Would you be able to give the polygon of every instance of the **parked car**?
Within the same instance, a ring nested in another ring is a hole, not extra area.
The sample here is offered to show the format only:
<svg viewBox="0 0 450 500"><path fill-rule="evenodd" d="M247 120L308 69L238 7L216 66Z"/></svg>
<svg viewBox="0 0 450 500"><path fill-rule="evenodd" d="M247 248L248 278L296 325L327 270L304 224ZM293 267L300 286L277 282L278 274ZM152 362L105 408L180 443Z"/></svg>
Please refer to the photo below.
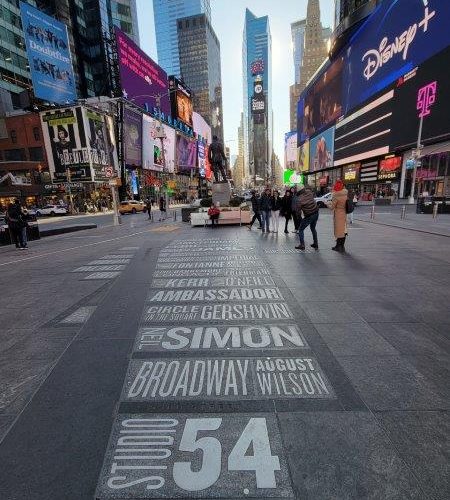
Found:
<svg viewBox="0 0 450 500"><path fill-rule="evenodd" d="M65 206L59 205L50 204L40 208L36 209L36 213L35 211L36 216L48 215L52 216L59 215L65 215L69 212Z"/></svg>
<svg viewBox="0 0 450 500"><path fill-rule="evenodd" d="M144 212L146 211L146 207L143 201L135 200L125 200L120 203L119 209L119 213L123 215L124 214L134 214L138 212Z"/></svg>
<svg viewBox="0 0 450 500"><path fill-rule="evenodd" d="M315 200L320 209L327 206L327 203L331 201L332 193L330 192L331 193L327 193L324 195L319 197L315 197Z"/></svg>

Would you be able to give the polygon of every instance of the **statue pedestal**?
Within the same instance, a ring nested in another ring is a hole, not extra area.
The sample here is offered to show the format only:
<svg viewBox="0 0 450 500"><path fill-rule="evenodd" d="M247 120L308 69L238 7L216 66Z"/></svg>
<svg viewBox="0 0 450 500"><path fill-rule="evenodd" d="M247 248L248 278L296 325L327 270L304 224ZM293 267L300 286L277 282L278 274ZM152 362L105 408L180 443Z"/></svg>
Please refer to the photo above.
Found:
<svg viewBox="0 0 450 500"><path fill-rule="evenodd" d="M221 206L225 206L229 205L229 203L231 196L231 189L229 181L223 181L221 182L214 182L212 186L212 196L213 204L219 202Z"/></svg>

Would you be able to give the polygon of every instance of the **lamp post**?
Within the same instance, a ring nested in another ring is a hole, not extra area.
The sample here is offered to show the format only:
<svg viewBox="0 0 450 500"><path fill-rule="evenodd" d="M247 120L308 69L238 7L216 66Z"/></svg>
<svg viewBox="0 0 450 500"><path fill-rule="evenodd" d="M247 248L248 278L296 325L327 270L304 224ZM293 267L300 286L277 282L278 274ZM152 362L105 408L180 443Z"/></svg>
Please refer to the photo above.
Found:
<svg viewBox="0 0 450 500"><path fill-rule="evenodd" d="M421 144L422 133L423 127L423 116L420 117L418 136L416 149L413 151L414 165L412 176L412 183L411 187L410 194L408 201L409 204L414 204L415 185L417 173L417 161L420 157L420 153L423 148Z"/></svg>

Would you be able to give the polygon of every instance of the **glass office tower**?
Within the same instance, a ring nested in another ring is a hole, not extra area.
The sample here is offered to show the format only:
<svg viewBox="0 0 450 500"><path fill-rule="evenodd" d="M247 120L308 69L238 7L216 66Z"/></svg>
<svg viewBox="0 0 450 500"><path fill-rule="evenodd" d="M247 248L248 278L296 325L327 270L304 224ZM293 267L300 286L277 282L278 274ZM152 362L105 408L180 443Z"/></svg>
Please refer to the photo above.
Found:
<svg viewBox="0 0 450 500"><path fill-rule="evenodd" d="M210 0L153 0L155 29L156 37L158 60L158 64L170 75L181 77L178 42L177 27L177 19L199 14L205 14L209 22L211 22L211 13Z"/></svg>
<svg viewBox="0 0 450 500"><path fill-rule="evenodd" d="M111 11L113 24L118 27L139 45L139 33L137 15L136 0L111 0Z"/></svg>
<svg viewBox="0 0 450 500"><path fill-rule="evenodd" d="M244 123L244 169L246 177L266 179L271 176L270 168L272 153L273 140L272 89L271 35L268 16L256 17L250 10L246 9L242 51L243 59L243 101ZM264 120L260 115L256 126L251 107L255 83L258 78L261 82L265 99Z"/></svg>

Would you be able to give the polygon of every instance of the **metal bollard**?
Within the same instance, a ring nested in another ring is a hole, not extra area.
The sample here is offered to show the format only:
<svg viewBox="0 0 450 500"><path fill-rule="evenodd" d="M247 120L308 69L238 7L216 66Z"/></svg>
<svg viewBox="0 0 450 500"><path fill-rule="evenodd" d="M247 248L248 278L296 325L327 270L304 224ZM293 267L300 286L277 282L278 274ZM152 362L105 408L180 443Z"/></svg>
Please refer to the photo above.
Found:
<svg viewBox="0 0 450 500"><path fill-rule="evenodd" d="M434 206L433 207L433 219L436 219L438 215L438 207L439 207L438 203L435 202Z"/></svg>
<svg viewBox="0 0 450 500"><path fill-rule="evenodd" d="M406 205L403 205L401 211L401 220L406 219Z"/></svg>
<svg viewBox="0 0 450 500"><path fill-rule="evenodd" d="M175 209L174 214L174 221L178 220L177 219L177 212Z"/></svg>
<svg viewBox="0 0 450 500"><path fill-rule="evenodd" d="M373 220L375 219L375 206L373 205L371 210L370 219Z"/></svg>

